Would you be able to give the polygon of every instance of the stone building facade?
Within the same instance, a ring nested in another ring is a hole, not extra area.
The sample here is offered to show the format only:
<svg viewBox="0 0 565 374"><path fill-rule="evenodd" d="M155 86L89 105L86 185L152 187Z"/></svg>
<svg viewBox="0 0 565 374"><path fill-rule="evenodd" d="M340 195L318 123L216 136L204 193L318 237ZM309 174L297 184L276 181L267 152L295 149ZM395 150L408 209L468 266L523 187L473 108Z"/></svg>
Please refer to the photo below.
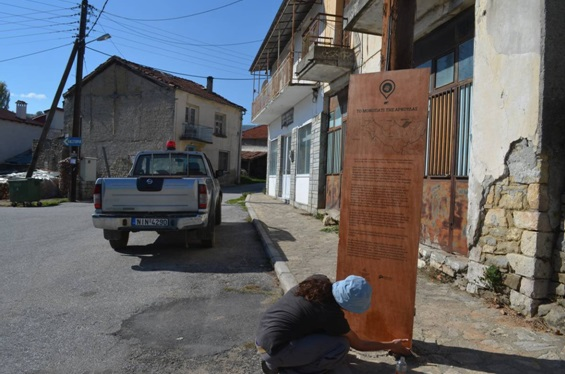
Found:
<svg viewBox="0 0 565 374"><path fill-rule="evenodd" d="M233 184L239 182L241 126L244 108L229 101L213 91L213 79L209 78L206 87L185 79L177 77L113 56L83 79L81 97L81 157L91 157L97 160L97 177L106 177L109 172L112 177L126 176L131 168L134 154L143 150L163 150L168 140L175 140L178 150L197 150L205 152L216 169L221 168L228 172L221 180L221 184ZM72 87L65 95L65 127L68 134L72 133L74 100Z"/></svg>

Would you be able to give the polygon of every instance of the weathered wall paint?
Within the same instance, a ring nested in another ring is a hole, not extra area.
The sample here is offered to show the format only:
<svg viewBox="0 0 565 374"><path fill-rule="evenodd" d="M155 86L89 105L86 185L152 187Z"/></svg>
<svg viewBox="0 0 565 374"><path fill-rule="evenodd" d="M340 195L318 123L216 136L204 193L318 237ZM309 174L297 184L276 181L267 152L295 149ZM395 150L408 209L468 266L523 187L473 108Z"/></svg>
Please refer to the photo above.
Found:
<svg viewBox="0 0 565 374"><path fill-rule="evenodd" d="M476 28L474 70L474 94L472 132L470 152L471 168L469 179L469 212L468 239L471 243L475 238L480 216L481 205L484 200L489 184L507 174L505 161L512 143L519 139L528 139L536 150L540 143L540 123L539 119L541 59L540 38L541 37L543 2L524 0L501 0L497 1L477 0L475 14Z"/></svg>

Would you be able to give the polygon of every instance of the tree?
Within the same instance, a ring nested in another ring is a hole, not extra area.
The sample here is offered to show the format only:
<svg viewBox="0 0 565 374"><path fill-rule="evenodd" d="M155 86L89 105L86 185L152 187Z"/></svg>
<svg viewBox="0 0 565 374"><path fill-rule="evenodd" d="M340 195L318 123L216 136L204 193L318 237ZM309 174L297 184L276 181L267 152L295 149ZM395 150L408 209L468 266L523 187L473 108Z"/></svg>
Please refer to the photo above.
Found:
<svg viewBox="0 0 565 374"><path fill-rule="evenodd" d="M0 109L9 109L10 95L10 93L5 82L0 81Z"/></svg>

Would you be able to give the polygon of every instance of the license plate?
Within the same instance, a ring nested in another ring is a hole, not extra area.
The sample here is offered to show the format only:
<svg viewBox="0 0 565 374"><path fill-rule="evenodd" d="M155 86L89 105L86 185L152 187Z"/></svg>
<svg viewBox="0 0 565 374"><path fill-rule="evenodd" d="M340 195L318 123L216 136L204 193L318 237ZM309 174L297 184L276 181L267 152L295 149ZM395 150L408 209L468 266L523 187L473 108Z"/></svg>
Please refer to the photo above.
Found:
<svg viewBox="0 0 565 374"><path fill-rule="evenodd" d="M168 226L169 224L169 220L164 218L132 218L132 225L135 226Z"/></svg>

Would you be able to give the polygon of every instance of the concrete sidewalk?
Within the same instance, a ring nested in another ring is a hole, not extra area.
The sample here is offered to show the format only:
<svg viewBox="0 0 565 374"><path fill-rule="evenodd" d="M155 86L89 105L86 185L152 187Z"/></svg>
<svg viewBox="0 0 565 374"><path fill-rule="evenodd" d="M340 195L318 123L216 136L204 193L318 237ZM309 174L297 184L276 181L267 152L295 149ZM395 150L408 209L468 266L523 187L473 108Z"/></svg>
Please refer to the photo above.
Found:
<svg viewBox="0 0 565 374"><path fill-rule="evenodd" d="M436 373L565 373L565 337L548 331L533 320L529 321L507 310L499 308L454 286L434 280L425 271L419 270L417 284L416 311L413 335L413 350L418 357L407 358L409 372ZM279 200L261 193L248 195L246 205L263 242L267 254L271 260L284 292L313 273L323 273L335 281L338 240L337 233L321 231L324 227L321 221L304 211L295 208ZM367 353L355 352L351 359L357 373L394 372L394 358L382 352Z"/></svg>

